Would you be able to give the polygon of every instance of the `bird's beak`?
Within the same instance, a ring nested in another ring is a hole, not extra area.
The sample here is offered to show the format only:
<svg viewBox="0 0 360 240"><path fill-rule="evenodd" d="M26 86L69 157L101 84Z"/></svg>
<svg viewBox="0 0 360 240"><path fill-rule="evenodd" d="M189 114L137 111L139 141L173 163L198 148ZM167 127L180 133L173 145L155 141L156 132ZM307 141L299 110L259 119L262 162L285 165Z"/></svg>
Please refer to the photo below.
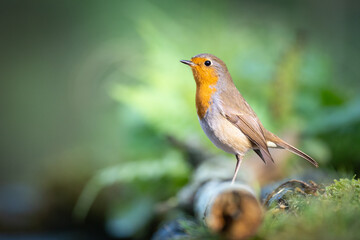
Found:
<svg viewBox="0 0 360 240"><path fill-rule="evenodd" d="M186 60L181 60L180 62L190 66L194 66L195 65L192 61Z"/></svg>

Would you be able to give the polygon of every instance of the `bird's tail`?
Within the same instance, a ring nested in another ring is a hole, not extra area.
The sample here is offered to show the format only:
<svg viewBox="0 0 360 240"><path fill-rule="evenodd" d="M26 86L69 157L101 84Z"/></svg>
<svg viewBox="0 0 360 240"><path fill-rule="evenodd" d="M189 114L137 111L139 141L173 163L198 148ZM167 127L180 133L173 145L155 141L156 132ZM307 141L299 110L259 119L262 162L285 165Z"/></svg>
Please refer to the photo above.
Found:
<svg viewBox="0 0 360 240"><path fill-rule="evenodd" d="M271 133L270 134L272 135L268 136L270 141L275 143L277 146L285 149L303 158L312 164L316 167L318 167L319 166L317 162L311 157L305 153L301 151L293 146L289 144L283 140Z"/></svg>

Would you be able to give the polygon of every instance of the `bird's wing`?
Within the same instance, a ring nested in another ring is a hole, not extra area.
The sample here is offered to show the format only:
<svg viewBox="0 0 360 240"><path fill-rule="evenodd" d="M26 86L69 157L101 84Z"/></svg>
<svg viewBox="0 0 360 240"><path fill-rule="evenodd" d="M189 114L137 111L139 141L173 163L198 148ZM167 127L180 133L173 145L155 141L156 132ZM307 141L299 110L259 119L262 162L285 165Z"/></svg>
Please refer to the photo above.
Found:
<svg viewBox="0 0 360 240"><path fill-rule="evenodd" d="M252 114L248 114L244 113L238 114L228 113L224 113L224 117L244 133L253 144L256 145L259 150L261 154L259 156L261 155L263 160L275 162L274 161L268 149L264 134L262 129L258 122L258 120L256 116L252 116Z"/></svg>
<svg viewBox="0 0 360 240"><path fill-rule="evenodd" d="M253 149L256 154L260 157L262 161L266 164L266 162L259 149Z"/></svg>

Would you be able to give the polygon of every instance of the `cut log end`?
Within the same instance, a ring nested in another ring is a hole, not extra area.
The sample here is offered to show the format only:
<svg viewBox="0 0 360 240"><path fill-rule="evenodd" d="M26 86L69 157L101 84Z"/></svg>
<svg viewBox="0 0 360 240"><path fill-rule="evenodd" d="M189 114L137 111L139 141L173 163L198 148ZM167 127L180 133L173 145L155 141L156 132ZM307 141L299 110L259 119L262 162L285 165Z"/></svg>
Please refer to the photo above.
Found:
<svg viewBox="0 0 360 240"><path fill-rule="evenodd" d="M255 197L246 191L238 190L232 190L224 192L218 196L214 201L208 216L206 217L205 221L210 229L224 236L228 239L247 239L255 234L262 221L263 215L261 206Z"/></svg>

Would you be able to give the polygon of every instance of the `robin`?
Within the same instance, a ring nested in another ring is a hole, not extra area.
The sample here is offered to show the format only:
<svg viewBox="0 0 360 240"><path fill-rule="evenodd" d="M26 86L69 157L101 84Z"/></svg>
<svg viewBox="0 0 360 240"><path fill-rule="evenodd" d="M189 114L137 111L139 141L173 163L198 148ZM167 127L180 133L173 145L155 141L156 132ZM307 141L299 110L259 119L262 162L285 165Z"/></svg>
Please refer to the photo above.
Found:
<svg viewBox="0 0 360 240"><path fill-rule="evenodd" d="M316 167L318 167L318 163L313 158L294 147L264 128L256 114L237 89L224 62L215 56L210 54L199 54L188 60L181 60L180 62L190 66L196 83L196 107L201 127L213 144L224 151L235 155L237 160L235 171L232 181L234 184L240 165L245 153L251 149L260 157L265 164L270 161L274 162L268 148L276 148L285 149L303 158L308 161Z"/></svg>

